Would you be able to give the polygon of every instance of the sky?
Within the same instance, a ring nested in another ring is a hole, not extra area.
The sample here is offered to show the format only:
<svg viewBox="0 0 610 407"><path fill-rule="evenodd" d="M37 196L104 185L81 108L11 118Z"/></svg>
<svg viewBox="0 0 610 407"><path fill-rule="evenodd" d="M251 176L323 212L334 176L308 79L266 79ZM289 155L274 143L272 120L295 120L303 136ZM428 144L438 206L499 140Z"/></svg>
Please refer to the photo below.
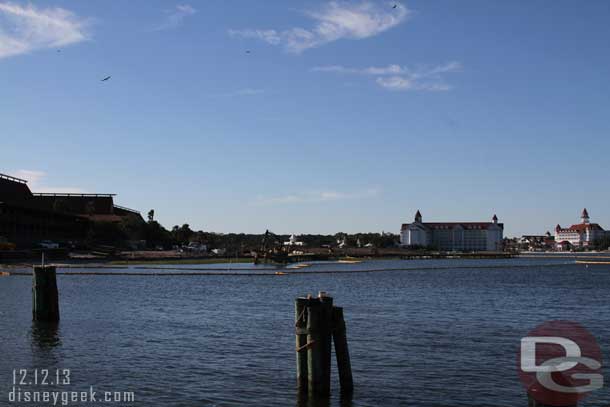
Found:
<svg viewBox="0 0 610 407"><path fill-rule="evenodd" d="M488 221L496 213L508 236L544 233L557 225L577 223L583 207L587 207L592 221L610 229L610 46L609 1L401 1L349 1L209 0L181 2L147 0L0 2L0 172L26 178L34 192L117 193L116 203L143 211L155 208L156 218L167 227L188 222L193 229L220 232L263 233L267 228L277 233L395 232L420 209L425 221Z"/></svg>

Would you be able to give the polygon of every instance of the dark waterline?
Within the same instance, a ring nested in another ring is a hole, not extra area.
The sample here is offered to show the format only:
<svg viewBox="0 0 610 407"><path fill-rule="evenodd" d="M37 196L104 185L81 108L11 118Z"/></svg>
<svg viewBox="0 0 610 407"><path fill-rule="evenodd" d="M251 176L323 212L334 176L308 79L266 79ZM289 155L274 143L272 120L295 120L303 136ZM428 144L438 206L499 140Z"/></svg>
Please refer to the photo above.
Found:
<svg viewBox="0 0 610 407"><path fill-rule="evenodd" d="M596 336L606 356L609 350L610 318L607 301L610 284L610 266L585 266L554 259L516 259L502 260L375 261L356 264L317 264L305 270L363 270L369 268L415 268L410 270L349 274L304 274L285 276L145 276L59 276L61 323L57 326L31 323L31 279L21 276L0 278L0 405L8 405L13 369L71 369L71 386L55 390L87 390L90 385L101 391L135 391L136 405L273 406L511 406L528 405L516 371L516 353L520 338L537 325L549 319L570 319L581 323ZM352 402L338 398L336 368L333 374L333 398L328 402L305 402L296 398L295 387L293 297L320 290L329 291L345 309L356 390ZM605 389L592 394L582 406L599 406L610 403L610 393ZM416 269L420 267L440 267L435 270ZM191 269L196 266L177 266L177 269ZM457 269L442 269L453 264Z"/></svg>

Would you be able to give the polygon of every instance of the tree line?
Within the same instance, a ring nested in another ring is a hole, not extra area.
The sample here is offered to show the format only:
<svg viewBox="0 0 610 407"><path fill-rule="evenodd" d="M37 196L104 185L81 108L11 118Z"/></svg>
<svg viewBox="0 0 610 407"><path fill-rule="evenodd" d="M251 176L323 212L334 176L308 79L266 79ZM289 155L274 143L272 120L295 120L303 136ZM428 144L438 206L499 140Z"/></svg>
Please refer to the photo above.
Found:
<svg viewBox="0 0 610 407"><path fill-rule="evenodd" d="M145 222L140 216L126 216L121 223L102 223L94 224L90 231L89 241L96 244L105 244L120 247L128 247L131 242L141 242L148 249L169 249L195 242L206 245L210 249L217 248L226 249L227 254L237 254L260 249L263 241L264 231L259 234L233 233L218 233L192 230L189 224L177 225L168 230L155 219L155 213L153 209L149 213ZM345 246L352 247L364 246L370 244L377 248L386 248L395 247L398 243L398 236L386 233L360 233L350 234L341 232L332 235L312 234L299 235L298 240L303 242L306 247L336 247L339 242L345 242ZM289 240L290 235L284 234L271 234L268 245L281 244Z"/></svg>

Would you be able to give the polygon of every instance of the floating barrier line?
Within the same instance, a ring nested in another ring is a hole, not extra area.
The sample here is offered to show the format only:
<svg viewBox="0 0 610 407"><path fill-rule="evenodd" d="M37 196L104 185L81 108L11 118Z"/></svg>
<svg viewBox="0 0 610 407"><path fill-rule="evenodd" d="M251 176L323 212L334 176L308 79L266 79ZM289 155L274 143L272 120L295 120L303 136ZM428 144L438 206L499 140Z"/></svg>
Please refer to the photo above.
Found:
<svg viewBox="0 0 610 407"><path fill-rule="evenodd" d="M502 265L480 266L444 266L422 267L410 267L388 268L354 270L323 270L301 271L292 271L286 274L330 274L367 273L393 271L414 271L437 270L471 269L488 269L511 268L525 268L548 267L558 267L568 265L575 265L575 263L567 262L568 263L536 265Z"/></svg>
<svg viewBox="0 0 610 407"><path fill-rule="evenodd" d="M170 273L166 272L155 273L149 272L94 272L73 272L69 271L57 272L58 275L79 276L91 275L104 276L277 276L300 275L323 274L345 274L368 273L395 271L415 271L438 270L473 269L530 268L543 268L560 267L568 265L576 265L580 262L565 262L567 263L532 265L504 265L472 266L451 266L417 267L382 268L372 269L350 270L317 270L305 271L297 270L293 271L289 269L287 271L251 273L227 272L182 271L178 271ZM21 276L31 276L32 272L9 272L10 275ZM183 269L172 269L175 270L185 270Z"/></svg>
<svg viewBox="0 0 610 407"><path fill-rule="evenodd" d="M53 263L56 267L64 269L102 269L125 270L175 270L179 268L168 266L142 266L112 265L85 265L71 264ZM247 268L209 267L206 268L202 267L195 267L191 268L178 269L181 270L208 271L238 271L242 270L246 271L269 270L277 270L277 267L261 267L255 268L251 267ZM25 267L32 267L36 265L24 263L18 265Z"/></svg>
<svg viewBox="0 0 610 407"><path fill-rule="evenodd" d="M130 269L147 270L182 270L205 271L235 271L239 270L248 271L254 271L261 270L259 271L270 270L278 270L279 268L264 267L254 268L244 268L212 267L206 268L202 267L182 268L182 269L174 267L168 266L155 267L151 266L135 266Z"/></svg>
<svg viewBox="0 0 610 407"><path fill-rule="evenodd" d="M519 255L515 258L542 258L563 259L610 259L610 256L583 255L571 254L573 255Z"/></svg>
<svg viewBox="0 0 610 407"><path fill-rule="evenodd" d="M164 272L159 273L141 272L115 272L117 273L109 272L57 272L57 275L78 276L275 276L280 274L272 273L243 273L227 272L223 273L217 272L176 272L172 273ZM29 272L10 272L9 275L22 276L30 276L33 274Z"/></svg>
<svg viewBox="0 0 610 407"><path fill-rule="evenodd" d="M121 265L117 266L105 265L89 265L85 264L81 265L77 264L70 264L54 263L55 267L66 269L128 269L131 267ZM21 266L30 268L36 266L36 264L20 263L15 266Z"/></svg>
<svg viewBox="0 0 610 407"><path fill-rule="evenodd" d="M127 270L133 269L140 270L176 270L176 267L166 266L136 266L116 265L118 266L110 265L87 265L67 264L55 263L54 265L59 268L68 269L104 269ZM246 271L265 270L274 270L278 268L267 267L251 268L239 268L217 267L210 267L206 268L200 267L195 267L191 268L185 268L180 270L210 271L242 270ZM33 265L26 264L27 267L33 267Z"/></svg>

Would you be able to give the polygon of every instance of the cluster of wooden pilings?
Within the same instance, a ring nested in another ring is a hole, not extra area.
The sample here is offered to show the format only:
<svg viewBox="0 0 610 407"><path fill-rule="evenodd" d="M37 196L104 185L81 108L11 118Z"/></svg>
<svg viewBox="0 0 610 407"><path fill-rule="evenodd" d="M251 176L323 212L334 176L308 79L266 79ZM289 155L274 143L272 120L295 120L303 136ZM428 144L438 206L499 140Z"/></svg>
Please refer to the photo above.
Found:
<svg viewBox="0 0 610 407"><path fill-rule="evenodd" d="M332 343L334 344L339 376L341 392L343 396L351 396L353 389L353 383L346 332L346 328L342 308L333 306L333 298L320 291L317 298L310 296L295 299L295 312L297 375L297 389L301 397L322 398L330 396L331 384L331 365Z"/></svg>

